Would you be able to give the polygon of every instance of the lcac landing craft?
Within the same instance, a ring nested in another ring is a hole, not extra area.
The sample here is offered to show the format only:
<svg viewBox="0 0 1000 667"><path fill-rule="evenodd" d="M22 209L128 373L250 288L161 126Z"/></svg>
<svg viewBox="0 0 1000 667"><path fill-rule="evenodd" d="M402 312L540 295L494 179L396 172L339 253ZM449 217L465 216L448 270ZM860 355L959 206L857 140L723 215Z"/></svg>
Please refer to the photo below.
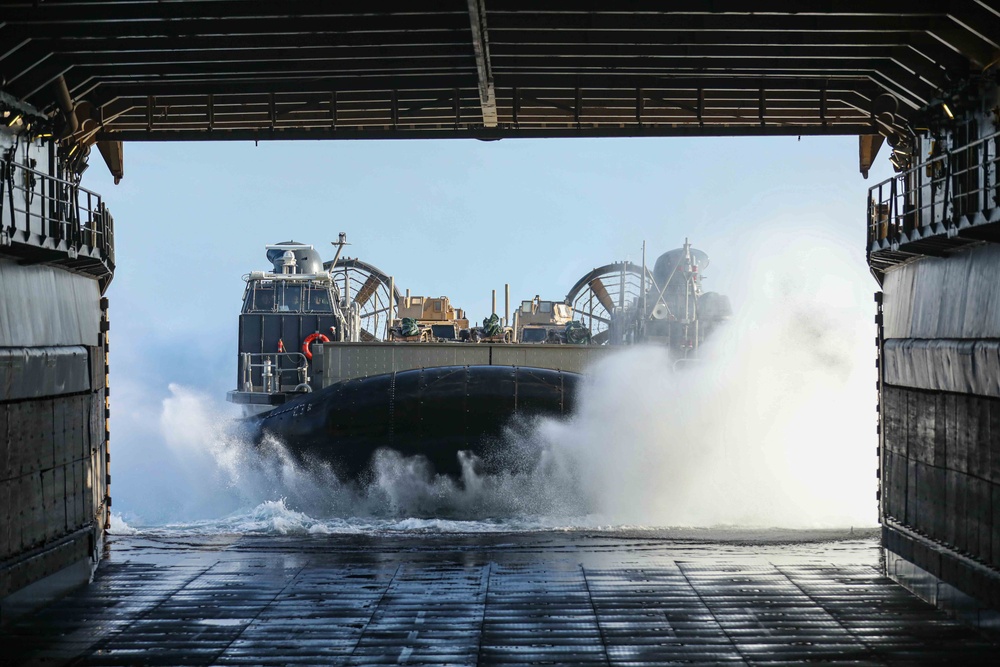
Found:
<svg viewBox="0 0 1000 667"><path fill-rule="evenodd" d="M341 257L347 238L341 233L334 259L324 264L314 247L290 241L266 247L273 270L248 274L239 328L238 390L229 392L229 401L242 405L254 439L273 434L298 456L328 461L347 476L363 475L377 449L388 448L405 455L422 455L438 473L459 475L462 452L474 454L485 467L517 465L502 436L515 417L524 421L540 415L558 417L571 413L582 371L616 346L646 340L666 345L678 360L692 361L699 341L729 314L728 301L716 294L701 293L699 269L707 265L707 256L688 246L660 257L653 271L627 263L609 265L585 275L563 301L523 300L511 321L509 295L505 300L503 316L490 312L477 327L447 298L400 294L393 277L356 258Z"/></svg>
<svg viewBox="0 0 1000 667"><path fill-rule="evenodd" d="M387 447L405 455L423 455L438 474L460 474L460 451L475 454L484 462L495 460L490 451L501 445L504 428L514 415L527 419L537 415L560 416L570 412L579 376L570 369L535 367L514 356L493 355L493 346L454 328L467 323L462 312L449 307L447 298L400 296L392 278L360 260L340 256L347 239L342 234L336 258L324 265L314 247L290 241L266 247L273 271L249 273L239 325L239 389L229 392L228 399L244 407L245 423L259 441L266 433L277 437L296 455L330 462L349 478L363 474L376 450ZM418 326L416 318L395 318L399 307L427 314L421 321L433 322L418 344L391 341L404 326ZM448 334L441 333L442 322L448 322Z"/></svg>

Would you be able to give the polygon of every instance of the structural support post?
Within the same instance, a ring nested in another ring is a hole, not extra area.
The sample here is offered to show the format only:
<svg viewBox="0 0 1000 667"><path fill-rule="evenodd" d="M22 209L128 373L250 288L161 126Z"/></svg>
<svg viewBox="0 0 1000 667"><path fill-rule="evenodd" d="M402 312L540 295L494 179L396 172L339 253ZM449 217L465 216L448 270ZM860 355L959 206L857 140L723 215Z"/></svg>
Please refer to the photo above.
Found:
<svg viewBox="0 0 1000 667"><path fill-rule="evenodd" d="M484 127L496 127L498 123L496 97L490 61L487 29L486 22L486 10L484 0L468 0L468 4L472 35L473 45L476 61L479 91L483 118Z"/></svg>

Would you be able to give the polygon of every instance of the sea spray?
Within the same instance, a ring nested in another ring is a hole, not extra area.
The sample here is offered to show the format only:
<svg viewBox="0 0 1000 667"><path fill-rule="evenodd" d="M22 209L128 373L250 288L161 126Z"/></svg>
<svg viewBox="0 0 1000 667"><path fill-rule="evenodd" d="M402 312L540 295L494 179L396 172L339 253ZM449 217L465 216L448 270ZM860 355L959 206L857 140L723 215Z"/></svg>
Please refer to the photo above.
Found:
<svg viewBox="0 0 1000 667"><path fill-rule="evenodd" d="M587 510L604 523L668 526L742 525L796 527L872 525L876 522L875 479L873 311L864 274L856 271L852 254L823 238L799 233L802 246L790 251L769 236L747 245L744 291L732 320L699 351L700 362L677 366L662 347L640 346L625 349L594 366L584 386L577 412L569 422L551 424L540 432L555 455L569 459L587 498Z"/></svg>

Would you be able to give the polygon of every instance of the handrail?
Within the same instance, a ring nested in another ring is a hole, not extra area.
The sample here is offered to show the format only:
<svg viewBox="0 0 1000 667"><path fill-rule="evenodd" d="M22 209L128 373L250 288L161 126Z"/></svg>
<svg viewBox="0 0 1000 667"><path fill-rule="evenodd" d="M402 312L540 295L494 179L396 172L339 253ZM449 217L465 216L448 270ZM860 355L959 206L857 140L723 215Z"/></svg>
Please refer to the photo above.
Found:
<svg viewBox="0 0 1000 667"><path fill-rule="evenodd" d="M240 390L246 392L275 393L282 390L282 377L287 374L294 373L296 378L295 386L306 384L309 380L307 373L308 369L308 361L303 353L293 352L284 352L280 353L240 353ZM254 369L260 369L262 382L259 386L253 383ZM292 361L295 365L291 367L283 365L281 361Z"/></svg>
<svg viewBox="0 0 1000 667"><path fill-rule="evenodd" d="M5 156L0 156L0 242L7 244L15 241L65 251L72 257L82 253L100 259L110 273L114 267L114 230L113 219L100 195L71 181L55 177L28 166L14 162Z"/></svg>
<svg viewBox="0 0 1000 667"><path fill-rule="evenodd" d="M897 248L898 244L934 235L951 235L965 217L971 224L976 215L1000 207L1000 188L997 177L999 136L998 132L944 153L897 174L869 189L868 230L868 248L870 253L877 245Z"/></svg>

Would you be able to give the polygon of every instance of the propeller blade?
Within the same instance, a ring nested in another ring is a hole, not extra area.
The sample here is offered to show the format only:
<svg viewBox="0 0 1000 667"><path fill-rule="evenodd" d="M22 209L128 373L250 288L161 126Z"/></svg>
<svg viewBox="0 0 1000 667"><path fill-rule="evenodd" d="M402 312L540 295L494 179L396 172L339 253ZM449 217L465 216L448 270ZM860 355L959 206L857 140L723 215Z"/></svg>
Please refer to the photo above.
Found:
<svg viewBox="0 0 1000 667"><path fill-rule="evenodd" d="M381 281L373 275L369 275L367 279L355 296L355 301L359 306L363 306L375 293Z"/></svg>
<svg viewBox="0 0 1000 667"><path fill-rule="evenodd" d="M612 299L600 278L595 278L588 283L595 296L609 314L614 311L614 303Z"/></svg>
<svg viewBox="0 0 1000 667"><path fill-rule="evenodd" d="M360 337L363 342L377 342L378 338L374 335L365 329L360 329Z"/></svg>
<svg viewBox="0 0 1000 667"><path fill-rule="evenodd" d="M610 330L605 330L593 336L591 340L592 344L596 344L601 345L607 343L610 334Z"/></svg>

